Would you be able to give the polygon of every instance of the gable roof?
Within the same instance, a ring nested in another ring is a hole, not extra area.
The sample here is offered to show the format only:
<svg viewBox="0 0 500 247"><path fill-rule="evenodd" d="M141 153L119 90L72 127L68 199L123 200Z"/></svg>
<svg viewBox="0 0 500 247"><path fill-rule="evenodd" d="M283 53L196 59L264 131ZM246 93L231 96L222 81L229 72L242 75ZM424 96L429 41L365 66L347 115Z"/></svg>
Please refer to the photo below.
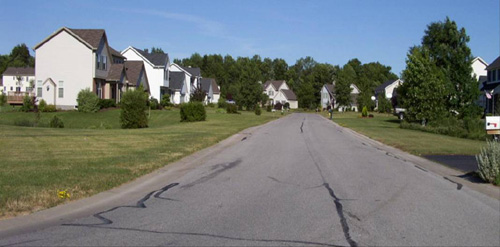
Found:
<svg viewBox="0 0 500 247"><path fill-rule="evenodd" d="M285 80L268 80L268 82L267 80L263 86L264 90L271 84L276 89L274 90L278 90L283 83L287 83L286 82Z"/></svg>
<svg viewBox="0 0 500 247"><path fill-rule="evenodd" d="M330 94L334 94L334 85L332 84L325 84L324 86Z"/></svg>
<svg viewBox="0 0 500 247"><path fill-rule="evenodd" d="M109 45L110 52L111 50L111 55L117 57L125 59L127 58L125 57L119 52L110 46Z"/></svg>
<svg viewBox="0 0 500 247"><path fill-rule="evenodd" d="M98 49L101 38L106 35L104 29L73 29L65 27L62 27L50 35L42 41L36 45L33 49L35 50L37 49L57 35L62 32L65 31L72 36L89 48L89 49L96 50Z"/></svg>
<svg viewBox="0 0 500 247"><path fill-rule="evenodd" d="M170 84L169 88L173 90L182 90L183 86L184 86L185 76L184 72L170 72L169 75L170 75L169 82Z"/></svg>
<svg viewBox="0 0 500 247"><path fill-rule="evenodd" d="M383 83L377 87L376 87L374 91L376 92L380 92L385 90L385 88L397 81L400 79L396 79L394 80L390 80Z"/></svg>
<svg viewBox="0 0 500 247"><path fill-rule="evenodd" d="M210 89L210 88L212 85L212 80L214 79L210 78L201 78L200 83L201 88L204 92L208 93Z"/></svg>
<svg viewBox="0 0 500 247"><path fill-rule="evenodd" d="M218 84L217 84L215 79L212 79L212 88L213 94L220 94L220 90L218 86Z"/></svg>
<svg viewBox="0 0 500 247"><path fill-rule="evenodd" d="M129 82L129 84L136 85L137 81L138 81L142 71L143 71L144 65L142 61L125 61L123 65L124 66L126 75Z"/></svg>
<svg viewBox="0 0 500 247"><path fill-rule="evenodd" d="M486 67L486 70L490 70L498 68L500 68L500 56L496 58L491 64Z"/></svg>
<svg viewBox="0 0 500 247"><path fill-rule="evenodd" d="M3 75L20 76L24 75L24 76L28 75L29 76L34 76L35 74L35 68L27 67L9 67L4 71Z"/></svg>
<svg viewBox="0 0 500 247"><path fill-rule="evenodd" d="M165 66L168 60L168 54L166 53L150 53L143 50L139 49L135 47L131 47L135 50L142 56L155 66Z"/></svg>
<svg viewBox="0 0 500 247"><path fill-rule="evenodd" d="M289 100L295 100L293 101L297 100L297 96L295 94L292 90L283 89L280 91L282 91L285 97Z"/></svg>
<svg viewBox="0 0 500 247"><path fill-rule="evenodd" d="M193 76L201 76L201 72L200 68L183 67L181 65L181 68L185 70Z"/></svg>
<svg viewBox="0 0 500 247"><path fill-rule="evenodd" d="M106 80L111 81L119 81L121 78L122 73L124 69L124 64L111 64L110 69L110 70L106 79Z"/></svg>

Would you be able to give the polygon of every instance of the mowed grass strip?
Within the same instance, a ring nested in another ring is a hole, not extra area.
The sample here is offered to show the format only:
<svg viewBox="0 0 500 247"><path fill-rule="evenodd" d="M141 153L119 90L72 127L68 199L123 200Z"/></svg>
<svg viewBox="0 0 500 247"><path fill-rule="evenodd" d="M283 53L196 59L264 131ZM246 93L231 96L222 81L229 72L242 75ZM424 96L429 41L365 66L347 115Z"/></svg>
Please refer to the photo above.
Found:
<svg viewBox="0 0 500 247"><path fill-rule="evenodd" d="M92 195L112 188L155 170L192 153L212 145L244 129L279 118L281 114L264 112L260 117L251 112L242 112L242 114L226 114L216 113L215 109L207 108L207 122L181 123L178 109L167 111L151 111L150 128L130 130L119 129L119 110L113 110L91 114L72 112L42 113L42 119L50 119L54 114L64 120L65 129L37 128L12 126L14 119L22 117L31 118L34 113L0 113L0 207L0 219L28 213L57 205L66 201L57 197L57 190L67 190L71 196L70 200L74 200ZM97 126L110 126L116 129L89 129Z"/></svg>
<svg viewBox="0 0 500 247"><path fill-rule="evenodd" d="M370 138L410 153L416 155L475 155L479 153L481 148L485 145L485 141L481 141L465 139L430 133L415 130L401 129L399 120L390 114L386 114L372 113L375 118L361 118L361 113L353 112L349 112L341 113L335 112L333 120L341 126L349 128ZM326 118L327 113L323 113Z"/></svg>

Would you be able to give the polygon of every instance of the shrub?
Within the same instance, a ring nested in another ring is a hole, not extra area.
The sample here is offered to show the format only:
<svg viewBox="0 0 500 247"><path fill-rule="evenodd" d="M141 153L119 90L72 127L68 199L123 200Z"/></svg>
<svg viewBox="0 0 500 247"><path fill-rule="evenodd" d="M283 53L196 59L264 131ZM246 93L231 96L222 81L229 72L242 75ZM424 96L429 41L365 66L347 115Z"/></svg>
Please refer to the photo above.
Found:
<svg viewBox="0 0 500 247"><path fill-rule="evenodd" d="M378 112L381 113L390 113L392 110L392 105L390 101L385 97L385 93L382 93L378 95Z"/></svg>
<svg viewBox="0 0 500 247"><path fill-rule="evenodd" d="M365 105L362 109L362 117L367 117L368 115L368 109Z"/></svg>
<svg viewBox="0 0 500 247"><path fill-rule="evenodd" d="M283 109L283 105L279 102L275 104L274 107L275 110L282 110Z"/></svg>
<svg viewBox="0 0 500 247"><path fill-rule="evenodd" d="M148 99L148 95L143 90L141 86L135 90L129 90L124 93L121 100L121 105L120 122L122 128L144 128L148 127L148 121L146 113Z"/></svg>
<svg viewBox="0 0 500 247"><path fill-rule="evenodd" d="M84 89L79 92L77 97L78 109L79 112L89 113L93 113L97 112L100 108L99 103L99 99L95 93L91 92L89 88L85 88L87 89Z"/></svg>
<svg viewBox="0 0 500 247"><path fill-rule="evenodd" d="M186 122L205 121L206 119L206 112L205 108L201 102L195 101L193 102L185 103L181 105L180 110L181 123L182 122Z"/></svg>
<svg viewBox="0 0 500 247"><path fill-rule="evenodd" d="M203 102L205 100L206 96L206 92L201 89L201 87L197 87L192 93L190 96L190 101Z"/></svg>
<svg viewBox="0 0 500 247"><path fill-rule="evenodd" d="M207 107L214 108L215 108L215 104L213 103L209 103L208 102Z"/></svg>
<svg viewBox="0 0 500 247"><path fill-rule="evenodd" d="M228 105L224 98L220 97L222 98L219 98L217 105L218 105L218 108L227 108L227 104Z"/></svg>
<svg viewBox="0 0 500 247"><path fill-rule="evenodd" d="M159 109L159 105L160 107L158 100L153 97L149 100L149 106L150 106L152 110L156 110Z"/></svg>
<svg viewBox="0 0 500 247"><path fill-rule="evenodd" d="M40 101L38 106L38 110L42 112L45 112L45 109L47 105L45 100L44 99L40 99L42 100Z"/></svg>
<svg viewBox="0 0 500 247"><path fill-rule="evenodd" d="M226 110L222 109L220 109L220 108L216 110L215 113L221 114L225 114L226 112Z"/></svg>
<svg viewBox="0 0 500 247"><path fill-rule="evenodd" d="M256 105L255 110L255 115L260 116L261 114L261 109L259 105Z"/></svg>
<svg viewBox="0 0 500 247"><path fill-rule="evenodd" d="M1 93L3 94L0 94L0 106L4 106L6 104L7 100L7 95L5 93Z"/></svg>
<svg viewBox="0 0 500 247"><path fill-rule="evenodd" d="M18 119L15 119L14 121L14 125L17 126L30 127L34 127L34 122L28 119L22 118Z"/></svg>
<svg viewBox="0 0 500 247"><path fill-rule="evenodd" d="M289 102L286 102L284 105L285 110L286 109L290 109L290 105Z"/></svg>
<svg viewBox="0 0 500 247"><path fill-rule="evenodd" d="M373 114L369 114L368 116L369 118L373 118L375 116Z"/></svg>
<svg viewBox="0 0 500 247"><path fill-rule="evenodd" d="M229 114L238 114L238 106L234 104L227 104L226 108L226 112Z"/></svg>
<svg viewBox="0 0 500 247"><path fill-rule="evenodd" d="M116 103L114 99L99 99L99 109L103 109L107 108L116 107Z"/></svg>
<svg viewBox="0 0 500 247"><path fill-rule="evenodd" d="M478 119L472 119L468 118L461 120L454 117L448 117L431 121L425 126L419 123L410 123L405 121L401 123L400 127L406 129L420 130L421 131L445 135L456 137L463 138L478 140L483 140L488 137L484 129L484 120Z"/></svg>
<svg viewBox="0 0 500 247"><path fill-rule="evenodd" d="M57 116L53 116L53 117L50 122L50 125L48 125L52 128L64 128L64 124L62 120L58 117Z"/></svg>
<svg viewBox="0 0 500 247"><path fill-rule="evenodd" d="M173 105L170 101L170 95L168 94L163 94L161 98L160 105L164 108L173 106Z"/></svg>
<svg viewBox="0 0 500 247"><path fill-rule="evenodd" d="M271 112L272 111L272 107L270 104L266 106L266 110L267 112Z"/></svg>
<svg viewBox="0 0 500 247"><path fill-rule="evenodd" d="M43 111L41 112L56 112L56 106L51 104L50 105L46 105Z"/></svg>
<svg viewBox="0 0 500 247"><path fill-rule="evenodd" d="M492 183L498 181L500 174L500 143L497 141L487 141L487 145L482 149L480 154L476 155L476 159L478 164L478 173L481 178L485 181Z"/></svg>
<svg viewBox="0 0 500 247"><path fill-rule="evenodd" d="M27 112L28 112L34 109L34 105L33 98L28 95L26 95L23 99L23 104L20 109L20 111Z"/></svg>

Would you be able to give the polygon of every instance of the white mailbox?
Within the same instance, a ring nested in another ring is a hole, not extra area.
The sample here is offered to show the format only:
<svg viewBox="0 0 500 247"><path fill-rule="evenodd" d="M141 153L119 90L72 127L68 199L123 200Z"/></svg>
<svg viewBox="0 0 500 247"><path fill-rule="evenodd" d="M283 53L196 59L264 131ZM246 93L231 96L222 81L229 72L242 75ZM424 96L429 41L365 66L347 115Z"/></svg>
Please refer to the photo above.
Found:
<svg viewBox="0 0 500 247"><path fill-rule="evenodd" d="M500 130L500 116L488 116L486 117L485 126L487 131L490 130Z"/></svg>

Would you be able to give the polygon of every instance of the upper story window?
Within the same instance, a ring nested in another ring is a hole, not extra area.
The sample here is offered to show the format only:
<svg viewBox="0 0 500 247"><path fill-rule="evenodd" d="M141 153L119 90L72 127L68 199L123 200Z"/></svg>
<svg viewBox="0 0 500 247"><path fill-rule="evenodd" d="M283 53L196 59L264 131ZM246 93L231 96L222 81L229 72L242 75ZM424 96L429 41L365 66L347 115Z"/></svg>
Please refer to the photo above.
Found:
<svg viewBox="0 0 500 247"><path fill-rule="evenodd" d="M497 70L492 70L491 73L491 81L496 81L497 79Z"/></svg>
<svg viewBox="0 0 500 247"><path fill-rule="evenodd" d="M274 91L270 90L269 89L268 94L269 96L273 96L274 95Z"/></svg>
<svg viewBox="0 0 500 247"><path fill-rule="evenodd" d="M105 55L97 54L96 60L96 66L97 64L96 68L102 70L106 70L107 68L107 57Z"/></svg>

